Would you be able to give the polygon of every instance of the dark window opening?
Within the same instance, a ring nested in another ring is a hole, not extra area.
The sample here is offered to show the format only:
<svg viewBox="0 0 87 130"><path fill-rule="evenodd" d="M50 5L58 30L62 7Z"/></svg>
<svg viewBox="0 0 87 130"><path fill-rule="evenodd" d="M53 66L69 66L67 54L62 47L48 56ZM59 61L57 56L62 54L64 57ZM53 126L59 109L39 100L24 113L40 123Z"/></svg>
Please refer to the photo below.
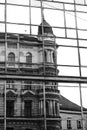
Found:
<svg viewBox="0 0 87 130"><path fill-rule="evenodd" d="M72 129L71 124L71 120L68 119L67 122L67 129Z"/></svg>
<svg viewBox="0 0 87 130"><path fill-rule="evenodd" d="M27 128L24 130L33 130L28 128Z"/></svg>
<svg viewBox="0 0 87 130"><path fill-rule="evenodd" d="M44 61L47 62L47 53L48 52L44 51Z"/></svg>
<svg viewBox="0 0 87 130"><path fill-rule="evenodd" d="M55 110L56 116L58 114L58 110L57 103L55 103Z"/></svg>
<svg viewBox="0 0 87 130"><path fill-rule="evenodd" d="M32 115L32 101L30 99L29 101L25 101L24 109L24 113L25 117L31 117Z"/></svg>
<svg viewBox="0 0 87 130"><path fill-rule="evenodd" d="M46 115L49 115L49 103L50 102L46 101Z"/></svg>
<svg viewBox="0 0 87 130"><path fill-rule="evenodd" d="M7 127L6 130L13 130L15 129L11 127Z"/></svg>
<svg viewBox="0 0 87 130"><path fill-rule="evenodd" d="M53 51L53 63L55 63L55 53Z"/></svg>
<svg viewBox="0 0 87 130"><path fill-rule="evenodd" d="M6 103L6 116L9 117L13 117L14 115L14 101L13 100L11 101L7 100Z"/></svg>
<svg viewBox="0 0 87 130"><path fill-rule="evenodd" d="M81 129L81 120L77 120L77 128L80 129Z"/></svg>

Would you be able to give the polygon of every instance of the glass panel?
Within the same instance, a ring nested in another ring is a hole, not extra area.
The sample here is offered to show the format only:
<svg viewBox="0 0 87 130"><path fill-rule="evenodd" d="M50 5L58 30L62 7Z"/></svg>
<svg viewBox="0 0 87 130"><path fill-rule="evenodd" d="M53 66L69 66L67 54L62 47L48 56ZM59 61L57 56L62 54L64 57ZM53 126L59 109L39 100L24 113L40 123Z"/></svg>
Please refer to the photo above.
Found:
<svg viewBox="0 0 87 130"><path fill-rule="evenodd" d="M65 47L59 47L58 50L57 60L58 64L67 65L78 65L78 52L77 48Z"/></svg>
<svg viewBox="0 0 87 130"><path fill-rule="evenodd" d="M58 75L65 76L79 76L79 68L77 67L68 67L62 66L58 66L59 73L58 74Z"/></svg>
<svg viewBox="0 0 87 130"><path fill-rule="evenodd" d="M57 3L49 2L49 3L44 1L43 4L44 8L45 8L58 9L63 9L63 4L59 3Z"/></svg>
<svg viewBox="0 0 87 130"><path fill-rule="evenodd" d="M52 26L58 26L56 27L60 26L58 27L63 26L64 28L64 19L63 12L58 10L52 10L48 9L50 10L44 9L45 18L48 23ZM55 22L54 23L54 21L55 21Z"/></svg>
<svg viewBox="0 0 87 130"><path fill-rule="evenodd" d="M31 17L32 15L31 19L31 23L36 25L40 25L41 21L41 9L39 8L31 8ZM36 15L35 16L35 14L36 14Z"/></svg>
<svg viewBox="0 0 87 130"><path fill-rule="evenodd" d="M0 23L0 32L5 32L5 24Z"/></svg>
<svg viewBox="0 0 87 130"><path fill-rule="evenodd" d="M76 30L68 29L67 30L67 37L74 38L76 38Z"/></svg>
<svg viewBox="0 0 87 130"><path fill-rule="evenodd" d="M87 12L87 6L76 5L76 10L78 11L82 11Z"/></svg>
<svg viewBox="0 0 87 130"><path fill-rule="evenodd" d="M87 67L82 67L81 69L81 73L83 77L87 77Z"/></svg>
<svg viewBox="0 0 87 130"><path fill-rule="evenodd" d="M68 10L74 10L74 5L70 4L72 5L68 4L65 4L65 9Z"/></svg>
<svg viewBox="0 0 87 130"><path fill-rule="evenodd" d="M87 29L87 13L77 13L77 22L78 28L83 29Z"/></svg>
<svg viewBox="0 0 87 130"><path fill-rule="evenodd" d="M5 3L5 0L0 0L0 3Z"/></svg>
<svg viewBox="0 0 87 130"><path fill-rule="evenodd" d="M78 31L78 35L79 39L82 38L83 39L87 39L87 34L86 36L87 32L87 31ZM84 24L84 23L83 22L83 24Z"/></svg>
<svg viewBox="0 0 87 130"><path fill-rule="evenodd" d="M73 46L77 46L77 40L73 39L75 40L71 39L63 39L59 38L61 39L57 38L56 39L56 43L59 45L66 45Z"/></svg>
<svg viewBox="0 0 87 130"><path fill-rule="evenodd" d="M30 33L30 26L24 25L11 24L7 24L7 32L15 33L28 34Z"/></svg>
<svg viewBox="0 0 87 130"><path fill-rule="evenodd" d="M84 4L84 0L75 0L75 3L80 4Z"/></svg>
<svg viewBox="0 0 87 130"><path fill-rule="evenodd" d="M79 40L79 46L86 47L87 47L87 41L85 40Z"/></svg>
<svg viewBox="0 0 87 130"><path fill-rule="evenodd" d="M72 0L53 0L56 1L65 2L70 3L74 3L74 1Z"/></svg>
<svg viewBox="0 0 87 130"><path fill-rule="evenodd" d="M80 52L81 60L81 65L83 65L87 66L87 48L84 49L80 48Z"/></svg>
<svg viewBox="0 0 87 130"><path fill-rule="evenodd" d="M53 28L53 32L56 37L65 37L65 29L60 28L62 29L58 28Z"/></svg>
<svg viewBox="0 0 87 130"><path fill-rule="evenodd" d="M0 5L0 21L4 21L4 7L6 6Z"/></svg>
<svg viewBox="0 0 87 130"><path fill-rule="evenodd" d="M16 1L12 0L7 0L7 3L17 4L24 5L29 5L29 0L14 0Z"/></svg>
<svg viewBox="0 0 87 130"><path fill-rule="evenodd" d="M31 34L36 35L38 35L38 26L31 26Z"/></svg>
<svg viewBox="0 0 87 130"><path fill-rule="evenodd" d="M68 99L70 99L68 100L79 105L80 107L80 97L79 88L79 84L77 83L58 83L58 86L61 93L61 96L63 96ZM61 97L60 96L60 98L61 98Z"/></svg>
<svg viewBox="0 0 87 130"><path fill-rule="evenodd" d="M29 8L27 7L18 6L14 6L8 5L7 8L7 22L20 23L29 24ZM16 10L16 11L15 12L15 10Z"/></svg>
<svg viewBox="0 0 87 130"><path fill-rule="evenodd" d="M69 27L75 28L75 13L66 11L65 13L66 21L66 26Z"/></svg>
<svg viewBox="0 0 87 130"><path fill-rule="evenodd" d="M40 7L41 7L41 2L36 0L30 0L31 4L31 6Z"/></svg>

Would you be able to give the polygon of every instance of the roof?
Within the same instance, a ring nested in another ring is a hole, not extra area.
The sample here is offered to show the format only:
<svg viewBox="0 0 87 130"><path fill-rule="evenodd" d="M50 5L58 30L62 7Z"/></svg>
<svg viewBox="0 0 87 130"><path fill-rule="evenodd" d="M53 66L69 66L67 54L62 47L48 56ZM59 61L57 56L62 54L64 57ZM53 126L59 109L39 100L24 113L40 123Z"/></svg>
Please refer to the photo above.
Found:
<svg viewBox="0 0 87 130"><path fill-rule="evenodd" d="M72 102L66 98L61 95L60 98L60 110L64 110L75 111L81 111L81 107L78 105ZM87 111L87 109L85 108L82 109L85 111Z"/></svg>
<svg viewBox="0 0 87 130"><path fill-rule="evenodd" d="M53 34L52 27L47 23L45 19L43 19L43 22L39 25L38 30L38 35L42 35L42 25L43 27L43 33L49 34L47 33L52 34Z"/></svg>
<svg viewBox="0 0 87 130"><path fill-rule="evenodd" d="M23 40L26 41L36 42L40 42L37 37L31 36L27 34L19 34L7 33L7 39L11 39L16 40L18 39L18 36L22 42ZM0 33L0 39L5 39L5 33Z"/></svg>

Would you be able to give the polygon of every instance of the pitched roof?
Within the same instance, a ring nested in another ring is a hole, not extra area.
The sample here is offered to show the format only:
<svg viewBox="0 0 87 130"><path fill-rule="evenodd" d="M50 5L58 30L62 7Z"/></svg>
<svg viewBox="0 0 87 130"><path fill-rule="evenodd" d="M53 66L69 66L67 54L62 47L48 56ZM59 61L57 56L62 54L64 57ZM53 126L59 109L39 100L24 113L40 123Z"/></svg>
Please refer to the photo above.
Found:
<svg viewBox="0 0 87 130"><path fill-rule="evenodd" d="M75 111L81 111L81 107L78 105L72 102L63 96L61 94L60 99L60 110L64 110ZM85 111L87 111L87 109L85 108L82 109Z"/></svg>

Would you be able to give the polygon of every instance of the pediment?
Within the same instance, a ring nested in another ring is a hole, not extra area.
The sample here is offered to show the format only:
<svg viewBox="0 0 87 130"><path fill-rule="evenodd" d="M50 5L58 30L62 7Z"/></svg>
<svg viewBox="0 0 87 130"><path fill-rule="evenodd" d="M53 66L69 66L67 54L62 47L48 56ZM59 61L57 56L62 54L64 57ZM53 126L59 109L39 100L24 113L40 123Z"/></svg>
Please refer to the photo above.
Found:
<svg viewBox="0 0 87 130"><path fill-rule="evenodd" d="M23 93L22 96L25 97L34 97L35 95L35 93L31 91L27 91Z"/></svg>
<svg viewBox="0 0 87 130"><path fill-rule="evenodd" d="M6 94L7 97L16 97L17 95L17 94L10 90L10 92L9 90Z"/></svg>

